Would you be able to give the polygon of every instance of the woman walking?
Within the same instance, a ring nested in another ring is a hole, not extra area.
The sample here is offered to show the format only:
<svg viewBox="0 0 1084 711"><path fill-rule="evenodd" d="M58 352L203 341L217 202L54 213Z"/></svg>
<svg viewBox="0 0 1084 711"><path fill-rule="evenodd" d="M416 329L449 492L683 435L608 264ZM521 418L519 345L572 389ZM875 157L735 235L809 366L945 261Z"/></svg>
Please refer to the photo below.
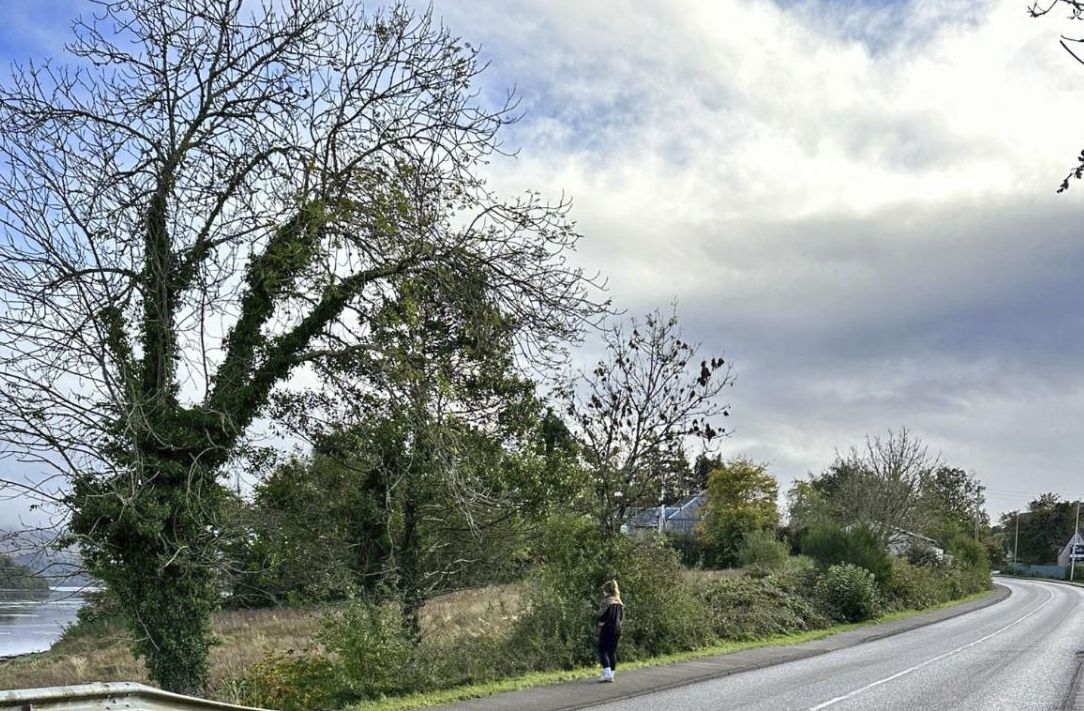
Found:
<svg viewBox="0 0 1084 711"><path fill-rule="evenodd" d="M624 612L617 580L609 580L602 587L604 598L596 618L598 633L598 648L600 663L603 667L599 682L613 682L617 663L616 654L617 645L621 634Z"/></svg>

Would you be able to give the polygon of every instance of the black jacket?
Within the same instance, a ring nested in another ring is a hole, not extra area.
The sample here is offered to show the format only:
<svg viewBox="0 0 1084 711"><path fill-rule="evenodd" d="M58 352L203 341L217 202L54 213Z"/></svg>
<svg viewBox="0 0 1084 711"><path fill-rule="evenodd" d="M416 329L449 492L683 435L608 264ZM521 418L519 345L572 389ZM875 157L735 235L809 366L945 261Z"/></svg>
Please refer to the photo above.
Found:
<svg viewBox="0 0 1084 711"><path fill-rule="evenodd" d="M623 604L619 601L612 598L606 598L603 603L597 615L597 623L599 635L603 637L616 637L621 635L624 613Z"/></svg>

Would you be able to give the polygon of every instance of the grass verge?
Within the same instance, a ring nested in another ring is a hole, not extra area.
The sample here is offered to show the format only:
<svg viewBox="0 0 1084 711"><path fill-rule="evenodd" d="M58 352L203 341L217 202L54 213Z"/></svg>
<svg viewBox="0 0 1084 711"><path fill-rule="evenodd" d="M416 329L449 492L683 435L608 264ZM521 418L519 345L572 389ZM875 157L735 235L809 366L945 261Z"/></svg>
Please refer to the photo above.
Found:
<svg viewBox="0 0 1084 711"><path fill-rule="evenodd" d="M594 666L567 670L535 672L512 678L366 702L347 707L347 711L399 711L436 706L541 686L590 678L599 672ZM991 591L982 592L927 608L890 613L866 622L837 625L824 629L741 642L727 642L686 652L660 656L622 664L622 670L628 670L677 663L768 646L789 646L820 639L851 630L885 623L951 607L986 597Z"/></svg>

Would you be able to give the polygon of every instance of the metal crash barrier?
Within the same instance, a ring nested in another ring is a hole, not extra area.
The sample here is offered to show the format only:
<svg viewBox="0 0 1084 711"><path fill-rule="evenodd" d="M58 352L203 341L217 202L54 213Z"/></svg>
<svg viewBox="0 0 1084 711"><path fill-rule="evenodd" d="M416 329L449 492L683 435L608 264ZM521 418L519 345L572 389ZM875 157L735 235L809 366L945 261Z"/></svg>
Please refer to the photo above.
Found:
<svg viewBox="0 0 1084 711"><path fill-rule="evenodd" d="M263 711L259 709L217 702L171 693L137 683L123 682L100 683L35 689L0 691L0 711L216 711Z"/></svg>

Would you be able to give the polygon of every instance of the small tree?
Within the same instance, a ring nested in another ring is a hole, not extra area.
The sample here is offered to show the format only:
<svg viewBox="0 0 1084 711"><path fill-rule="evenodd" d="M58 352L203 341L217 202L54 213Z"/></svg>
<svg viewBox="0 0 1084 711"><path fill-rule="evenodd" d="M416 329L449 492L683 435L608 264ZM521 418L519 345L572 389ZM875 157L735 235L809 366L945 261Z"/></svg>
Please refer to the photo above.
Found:
<svg viewBox="0 0 1084 711"><path fill-rule="evenodd" d="M755 463L749 459L739 458L726 463L710 473L700 535L703 541L715 550L718 563L723 566L731 566L738 562L739 552L746 535L755 531L774 530L779 521L777 505L778 487L776 480L767 471L766 465Z"/></svg>
<svg viewBox="0 0 1084 711"><path fill-rule="evenodd" d="M616 325L605 332L606 355L590 373L580 373L565 393L571 429L582 446L582 455L593 484L594 512L605 536L617 535L631 508L658 502L687 465L684 446L691 438L709 445L727 432L713 420L718 416L729 416L728 406L719 399L723 389L733 385L733 375L721 356L696 362L697 347L683 340L676 316L662 317L657 311L639 320L633 319L627 327Z"/></svg>
<svg viewBox="0 0 1084 711"><path fill-rule="evenodd" d="M941 465L940 457L930 454L926 445L904 428L898 432L888 431L887 436L867 437L863 449L852 448L846 456L839 456L826 472L814 480L814 486L830 504L838 522L843 525L864 522L877 528L885 539L896 528L918 530L923 528L922 506L926 483Z"/></svg>

